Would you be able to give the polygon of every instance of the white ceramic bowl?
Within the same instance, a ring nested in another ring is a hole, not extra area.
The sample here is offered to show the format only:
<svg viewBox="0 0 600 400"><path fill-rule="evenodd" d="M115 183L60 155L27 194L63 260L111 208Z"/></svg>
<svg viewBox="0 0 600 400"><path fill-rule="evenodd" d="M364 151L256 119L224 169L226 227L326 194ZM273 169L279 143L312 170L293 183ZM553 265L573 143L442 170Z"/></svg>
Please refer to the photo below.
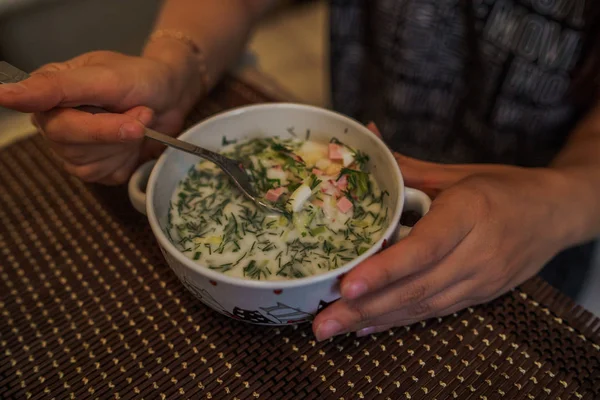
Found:
<svg viewBox="0 0 600 400"><path fill-rule="evenodd" d="M231 277L212 270L189 259L168 240L165 230L171 197L180 181L184 178L191 167L200 160L195 156L172 149L167 149L157 162L145 164L138 169L129 182L129 195L134 207L147 215L152 230L168 263L184 285L201 301L215 310L237 320L263 325L287 325L311 321L319 310L339 298L339 279L355 266L382 249L386 244L406 235L409 229L398 225L403 210L415 210L423 215L429 210L430 199L422 192L404 187L402 175L393 155L384 143L361 124L340 114L323 109L305 105L282 103L272 103L238 108L213 117L191 128L181 135L181 139L214 151L220 150L224 135L228 140L278 136L288 138L291 130L302 139L310 129L310 139L328 142L333 136L352 147L366 152L370 157L368 168L382 189L388 191L391 195L386 197L391 216L390 223L381 239L366 252L356 259L337 269L320 275L287 281L257 281Z"/></svg>

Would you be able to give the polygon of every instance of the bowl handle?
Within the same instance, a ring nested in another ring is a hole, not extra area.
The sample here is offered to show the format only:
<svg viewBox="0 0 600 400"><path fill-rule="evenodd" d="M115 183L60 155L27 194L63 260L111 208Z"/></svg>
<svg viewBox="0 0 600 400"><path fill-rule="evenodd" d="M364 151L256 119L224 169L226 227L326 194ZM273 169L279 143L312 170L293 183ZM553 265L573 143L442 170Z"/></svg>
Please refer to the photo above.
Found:
<svg viewBox="0 0 600 400"><path fill-rule="evenodd" d="M403 211L412 211L417 212L423 217L429 210L432 202L428 195L421 191L416 189L410 188L405 188L405 201ZM396 241L405 238L410 232L413 228L399 224L396 232L395 239Z"/></svg>
<svg viewBox="0 0 600 400"><path fill-rule="evenodd" d="M128 186L128 193L130 201L134 208L139 212L147 216L146 205L146 187L153 168L156 163L156 159L143 164L134 172L129 181Z"/></svg>

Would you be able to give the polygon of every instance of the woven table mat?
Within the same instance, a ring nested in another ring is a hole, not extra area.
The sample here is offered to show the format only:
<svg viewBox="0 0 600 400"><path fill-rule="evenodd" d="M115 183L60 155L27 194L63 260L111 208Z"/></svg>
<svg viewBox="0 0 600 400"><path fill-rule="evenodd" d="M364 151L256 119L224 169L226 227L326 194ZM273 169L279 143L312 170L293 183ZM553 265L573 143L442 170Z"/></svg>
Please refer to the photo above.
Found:
<svg viewBox="0 0 600 400"><path fill-rule="evenodd" d="M599 399L600 391L600 321L537 278L492 303L449 316L359 339L352 334L316 344L309 325L283 328L265 328L237 322L210 310L186 291L164 261L145 218L137 214L129 204L124 187L110 188L87 185L63 173L52 159L40 136L18 142L0 153L0 399L46 398L151 399L194 398L231 399L440 399ZM228 80L191 114L190 123L226 108L269 100L252 88L236 80Z"/></svg>

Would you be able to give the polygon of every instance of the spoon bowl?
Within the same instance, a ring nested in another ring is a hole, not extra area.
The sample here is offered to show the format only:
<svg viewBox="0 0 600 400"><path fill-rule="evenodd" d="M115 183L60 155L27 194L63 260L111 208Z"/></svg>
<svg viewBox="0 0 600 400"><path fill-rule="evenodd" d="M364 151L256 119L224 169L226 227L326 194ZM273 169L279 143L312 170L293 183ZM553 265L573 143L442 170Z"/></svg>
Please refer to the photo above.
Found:
<svg viewBox="0 0 600 400"><path fill-rule="evenodd" d="M257 194L241 162L224 156L181 140L166 135L147 128L144 136L166 145L185 152L195 155L212 162L218 166L231 180L242 193L246 197L262 208L272 213L283 213L283 210L262 200Z"/></svg>

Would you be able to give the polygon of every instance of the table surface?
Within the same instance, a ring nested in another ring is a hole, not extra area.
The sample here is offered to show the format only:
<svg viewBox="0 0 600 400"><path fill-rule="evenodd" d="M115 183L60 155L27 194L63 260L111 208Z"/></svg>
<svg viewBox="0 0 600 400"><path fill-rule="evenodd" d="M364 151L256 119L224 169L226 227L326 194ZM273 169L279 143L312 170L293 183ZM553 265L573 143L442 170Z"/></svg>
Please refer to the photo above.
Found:
<svg viewBox="0 0 600 400"><path fill-rule="evenodd" d="M308 325L280 328L264 328L233 321L207 308L184 289L164 261L145 219L137 214L129 204L123 187L110 188L84 184L60 170L38 135L23 140L1 151L0 163L0 398L200 398L231 399L274 398L390 399L505 398L600 399L600 320L536 278L492 303L445 317L359 339L350 334L317 344ZM270 101L272 97L239 80L227 79L207 100L198 105L188 120L189 125L221 110L251 103Z"/></svg>

